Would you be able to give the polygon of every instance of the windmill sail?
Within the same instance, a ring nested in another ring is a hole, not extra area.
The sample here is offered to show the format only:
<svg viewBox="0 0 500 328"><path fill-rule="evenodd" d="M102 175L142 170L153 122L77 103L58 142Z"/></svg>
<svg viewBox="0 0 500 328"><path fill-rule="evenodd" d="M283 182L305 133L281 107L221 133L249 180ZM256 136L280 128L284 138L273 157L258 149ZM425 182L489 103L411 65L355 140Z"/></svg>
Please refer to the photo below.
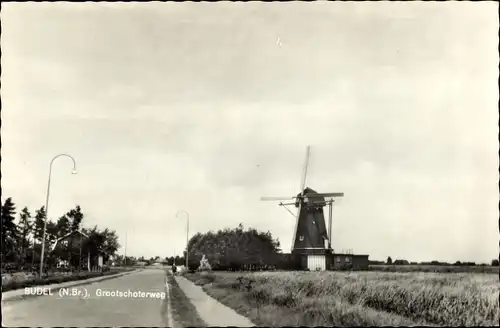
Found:
<svg viewBox="0 0 500 328"><path fill-rule="evenodd" d="M332 199L329 203L329 223L328 230L329 228L328 237L328 243L330 250L332 247L332 207L333 201Z"/></svg>
<svg viewBox="0 0 500 328"><path fill-rule="evenodd" d="M291 200L295 198L296 197L261 197L261 201L272 201L281 200L279 201L284 200Z"/></svg>
<svg viewBox="0 0 500 328"><path fill-rule="evenodd" d="M308 146L306 148L306 157L304 166L303 173L301 181L301 186L300 190L303 191L305 188L307 173L311 148L312 147Z"/></svg>
<svg viewBox="0 0 500 328"><path fill-rule="evenodd" d="M308 198L319 198L336 197L343 197L344 195L344 193L319 193L315 194L307 195Z"/></svg>
<svg viewBox="0 0 500 328"><path fill-rule="evenodd" d="M276 200L281 201L279 205L284 207L296 218L294 232L291 247L291 253L305 255L322 255L327 249L331 249L331 236L332 232L331 217L331 203L334 201L326 198L341 197L345 194L340 192L328 193L318 193L310 188L306 187L306 182L311 151L311 147L307 146L300 187L300 193L292 197L262 197L261 200ZM330 205L329 212L329 224L328 226L325 218L324 209L326 205ZM285 206L294 204L297 208L297 216ZM293 200L293 203L284 203L285 200Z"/></svg>

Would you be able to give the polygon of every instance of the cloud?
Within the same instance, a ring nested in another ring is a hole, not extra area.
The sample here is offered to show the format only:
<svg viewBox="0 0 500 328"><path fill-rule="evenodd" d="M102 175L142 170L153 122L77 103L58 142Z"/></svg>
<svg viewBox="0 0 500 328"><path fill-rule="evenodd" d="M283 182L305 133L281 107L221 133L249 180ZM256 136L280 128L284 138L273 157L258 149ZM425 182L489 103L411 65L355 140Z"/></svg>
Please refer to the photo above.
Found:
<svg viewBox="0 0 500 328"><path fill-rule="evenodd" d="M334 206L334 248L350 248L378 259L401 257L411 260L489 260L496 253L498 235L491 225L498 217L498 191L491 181L498 181L498 69L498 20L490 4L387 3L249 4L100 4L8 4L3 8L2 61L2 142L3 191L19 203L37 209L44 201L48 164L55 153L69 152L77 159L80 175L69 178L62 162L55 169L51 212L56 217L78 202L90 222L129 233L129 252L141 256L167 255L184 247L184 221L174 218L179 209L190 211L192 232L235 226L239 223L273 233L287 250L293 234L293 218L276 204L258 201L261 196L291 196L298 193L306 145L313 145L307 184L320 192L341 191L346 195Z"/></svg>

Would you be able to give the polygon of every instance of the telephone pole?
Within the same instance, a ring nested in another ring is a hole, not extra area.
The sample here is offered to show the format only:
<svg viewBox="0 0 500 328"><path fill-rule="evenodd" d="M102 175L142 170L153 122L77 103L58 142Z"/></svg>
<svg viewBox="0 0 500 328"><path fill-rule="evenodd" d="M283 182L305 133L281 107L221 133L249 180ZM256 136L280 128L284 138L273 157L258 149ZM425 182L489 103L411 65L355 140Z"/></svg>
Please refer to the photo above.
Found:
<svg viewBox="0 0 500 328"><path fill-rule="evenodd" d="M124 266L128 265L127 264L127 238L128 240L127 236L128 238L127 234L127 230L125 233L125 240L124 255L124 263L125 265Z"/></svg>
<svg viewBox="0 0 500 328"><path fill-rule="evenodd" d="M189 271L189 266L188 268L189 262L189 220L189 213L183 210L180 210L176 215L177 219L179 216L179 214L183 213L186 214L186 255L185 260L186 270Z"/></svg>

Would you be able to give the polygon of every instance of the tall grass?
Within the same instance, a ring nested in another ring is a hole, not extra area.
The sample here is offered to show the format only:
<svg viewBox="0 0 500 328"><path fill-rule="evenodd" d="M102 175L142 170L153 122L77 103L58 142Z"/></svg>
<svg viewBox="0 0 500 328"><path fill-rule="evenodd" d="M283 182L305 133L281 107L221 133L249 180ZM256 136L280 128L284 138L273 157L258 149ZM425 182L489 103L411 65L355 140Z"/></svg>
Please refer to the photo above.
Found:
<svg viewBox="0 0 500 328"><path fill-rule="evenodd" d="M474 326L497 325L500 319L499 300L500 285L496 275L466 273L450 274L417 272L407 273L364 272L267 272L263 273L236 274L216 273L211 278L196 276L190 276L200 284L211 282L203 287L207 292L229 306L236 306L235 294L239 295L238 309L260 325L276 326L281 325L310 325L363 326L394 325ZM225 295L233 294L229 305L224 301Z"/></svg>
<svg viewBox="0 0 500 328"><path fill-rule="evenodd" d="M378 264L374 265L370 265L369 270L373 271L396 272L425 272L448 273L485 273L500 274L500 267L496 266L483 266L479 265L473 266L465 266L443 265L428 265L424 264L412 265L397 265Z"/></svg>

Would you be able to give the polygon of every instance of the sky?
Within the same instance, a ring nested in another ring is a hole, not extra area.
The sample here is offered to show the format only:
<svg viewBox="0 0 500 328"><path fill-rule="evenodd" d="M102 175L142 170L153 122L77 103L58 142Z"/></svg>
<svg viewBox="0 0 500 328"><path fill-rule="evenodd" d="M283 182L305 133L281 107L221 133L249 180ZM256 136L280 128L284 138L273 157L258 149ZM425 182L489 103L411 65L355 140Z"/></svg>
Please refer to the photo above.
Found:
<svg viewBox="0 0 500 328"><path fill-rule="evenodd" d="M260 196L293 196L299 192L306 145L312 145L306 185L320 192L345 192L333 207L333 246L336 251L348 249L376 260L391 259L489 262L499 254L498 192L498 5L493 2L414 2L160 3L30 3L2 4L2 91L2 200L11 196L19 210L26 205L33 213L45 203L49 163L59 153L68 153L76 159L78 175L71 175L72 161L64 156L54 161L48 216L54 220L79 203L87 226L97 225L115 230L124 246L127 239L127 255L148 257L180 254L186 243L186 215L181 210L189 212L189 234L242 225L273 233L286 253L290 251L295 219L275 202L260 202Z"/></svg>

